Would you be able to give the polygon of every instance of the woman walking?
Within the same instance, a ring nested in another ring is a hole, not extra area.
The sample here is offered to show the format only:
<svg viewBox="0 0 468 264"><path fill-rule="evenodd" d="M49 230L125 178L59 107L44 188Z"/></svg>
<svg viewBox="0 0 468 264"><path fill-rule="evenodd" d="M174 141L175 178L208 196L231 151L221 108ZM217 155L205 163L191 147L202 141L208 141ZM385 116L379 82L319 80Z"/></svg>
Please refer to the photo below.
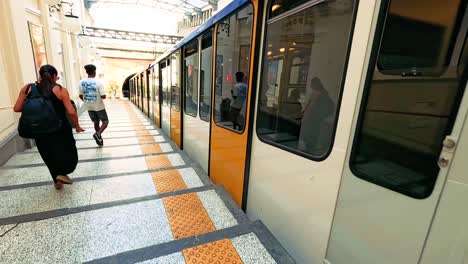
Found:
<svg viewBox="0 0 468 264"><path fill-rule="evenodd" d="M78 154L71 126L67 121L66 112L69 115L78 133L84 131L80 126L78 122L78 116L76 111L72 105L67 89L56 83L57 79L57 70L51 65L44 65L39 69L40 81L35 84L39 93L44 97L50 100L59 119L63 120L61 128L56 132L35 137L36 145L43 160L47 166L54 182L56 190L63 188L63 184L71 184L74 182L67 176L75 170L78 160ZM14 107L14 112L22 112L26 100L30 94L33 84L28 84L23 87L20 92L16 103Z"/></svg>

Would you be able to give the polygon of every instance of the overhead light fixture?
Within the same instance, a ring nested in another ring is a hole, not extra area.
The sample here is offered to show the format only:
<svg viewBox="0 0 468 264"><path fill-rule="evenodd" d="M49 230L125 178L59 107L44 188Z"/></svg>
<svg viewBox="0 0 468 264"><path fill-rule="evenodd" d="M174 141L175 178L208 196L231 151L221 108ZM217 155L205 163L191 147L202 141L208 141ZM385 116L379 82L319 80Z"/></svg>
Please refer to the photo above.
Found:
<svg viewBox="0 0 468 264"><path fill-rule="evenodd" d="M285 48L281 48L278 50L282 53L285 52Z"/></svg>
<svg viewBox="0 0 468 264"><path fill-rule="evenodd" d="M281 8L281 1L277 1L279 0L275 1L274 1L272 6L271 11L274 12Z"/></svg>
<svg viewBox="0 0 468 264"><path fill-rule="evenodd" d="M272 51L268 51L267 54L269 56L273 55L272 54Z"/></svg>

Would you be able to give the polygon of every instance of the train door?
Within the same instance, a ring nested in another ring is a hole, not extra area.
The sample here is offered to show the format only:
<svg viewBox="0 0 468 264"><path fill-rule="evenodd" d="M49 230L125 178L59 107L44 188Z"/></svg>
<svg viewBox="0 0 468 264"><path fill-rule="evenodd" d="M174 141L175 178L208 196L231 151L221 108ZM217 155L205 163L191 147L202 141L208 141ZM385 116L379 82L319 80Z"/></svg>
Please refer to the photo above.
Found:
<svg viewBox="0 0 468 264"><path fill-rule="evenodd" d="M160 77L159 79L160 73L159 68L159 64L155 64L153 67L153 75L154 97L153 108L154 118L153 120L157 127L161 128L161 119L160 112L161 106L160 89L161 85L160 84Z"/></svg>
<svg viewBox="0 0 468 264"><path fill-rule="evenodd" d="M181 57L180 51L176 51L170 56L171 64L171 69L170 73L171 77L170 90L171 88L171 94L170 129L170 135L172 140L182 149L182 127L181 104L181 76L180 63L179 61Z"/></svg>
<svg viewBox="0 0 468 264"><path fill-rule="evenodd" d="M132 102L133 102L132 98L133 90L133 78L129 80L129 90L128 99Z"/></svg>
<svg viewBox="0 0 468 264"><path fill-rule="evenodd" d="M242 206L244 194L246 158L248 135L250 127L248 127L253 80L252 76L253 56L255 39L251 33L255 31L258 16L252 14L258 10L258 3L255 1L242 7L232 15L219 22L216 28L216 55L214 59L215 65L214 94L212 104L212 117L210 143L210 162L209 175L216 184L221 184L232 196L238 205Z"/></svg>
<svg viewBox="0 0 468 264"><path fill-rule="evenodd" d="M170 113L171 113L170 106L170 60L166 59L160 63L161 71L160 69L161 74L160 76L162 88L162 93L163 99L162 97L161 116L161 126L163 131L166 135L170 136L170 120L171 122Z"/></svg>
<svg viewBox="0 0 468 264"><path fill-rule="evenodd" d="M136 79L135 86L135 91L136 89L135 98L135 103L138 108L142 107L141 106L140 101L141 101L140 96L141 98L140 83L140 75L138 75L137 77L136 75L135 81Z"/></svg>
<svg viewBox="0 0 468 264"><path fill-rule="evenodd" d="M136 93L135 84L135 77L132 78L131 87L130 98L133 104L134 102L135 104L135 91Z"/></svg>
<svg viewBox="0 0 468 264"><path fill-rule="evenodd" d="M346 80L359 77L362 71L360 57L351 50L351 43L355 38L365 41L368 31L355 36L354 27L358 0L330 0L326 1L304 0L295 1L285 0L271 0L265 2L264 40L262 44L261 67L257 92L257 101L251 151L247 205L246 214L253 220L260 219L274 234L298 263L321 263L325 255L345 157L345 153L351 125L348 107L353 106L356 86ZM360 49L364 51L363 45L356 45Z"/></svg>
<svg viewBox="0 0 468 264"><path fill-rule="evenodd" d="M153 78L154 72L153 73L154 67L152 67L148 70L147 71L147 75L146 75L148 91L149 96L148 99L148 116L150 120L154 120L154 99L155 95Z"/></svg>
<svg viewBox="0 0 468 264"><path fill-rule="evenodd" d="M466 263L467 234L466 213L467 189L466 184L466 131L462 130L467 115L468 97L464 94L467 79L466 64L466 39L468 26L466 0L449 0L442 2L434 0L394 0L382 2L367 79L364 85L360 112L357 119L352 150L348 154L348 163L344 170L326 258L331 264L404 263Z"/></svg>
<svg viewBox="0 0 468 264"><path fill-rule="evenodd" d="M209 144L210 127L211 99L212 69L212 60L213 56L212 39L213 31L210 30L199 38L187 44L184 48L184 60L183 73L184 93L185 97L184 102L183 135L184 143L184 149L190 156L194 160L202 167L205 172L208 172Z"/></svg>
<svg viewBox="0 0 468 264"><path fill-rule="evenodd" d="M146 71L145 70L142 74L142 80L143 98L143 111L146 117L150 116L149 115L149 102L150 98L148 83L148 72Z"/></svg>
<svg viewBox="0 0 468 264"><path fill-rule="evenodd" d="M143 113L145 109L144 107L145 95L146 97L145 92L144 83L143 74L140 74L139 77L139 95L140 93L139 102L140 109Z"/></svg>

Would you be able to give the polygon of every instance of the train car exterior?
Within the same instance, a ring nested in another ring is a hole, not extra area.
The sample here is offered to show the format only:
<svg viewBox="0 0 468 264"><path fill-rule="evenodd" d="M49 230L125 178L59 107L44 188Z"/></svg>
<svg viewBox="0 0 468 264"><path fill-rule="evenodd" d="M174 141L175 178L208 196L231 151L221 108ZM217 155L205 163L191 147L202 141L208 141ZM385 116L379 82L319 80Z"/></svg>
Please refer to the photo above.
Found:
<svg viewBox="0 0 468 264"><path fill-rule="evenodd" d="M151 67L151 80L152 86L151 84L150 88L153 94L152 105L153 117L153 121L160 129L161 125L161 99L160 95L161 93L160 89L159 66L160 65L156 64Z"/></svg>
<svg viewBox="0 0 468 264"><path fill-rule="evenodd" d="M141 80L147 77L152 112L148 113L157 125L205 170L214 182L223 186L252 220L261 219L298 263L355 264L392 263L468 263L468 210L464 207L468 201L468 168L465 161L468 154L468 97L465 93L468 73L468 21L467 0L285 0L251 1L234 1L155 61L147 70L130 80L130 98L140 109L145 110Z"/></svg>
<svg viewBox="0 0 468 264"><path fill-rule="evenodd" d="M208 165L210 138L211 102L213 43L213 30L208 30L207 32L199 36L186 45L183 49L183 83L184 91L183 128L184 150L203 168L205 172L208 172Z"/></svg>

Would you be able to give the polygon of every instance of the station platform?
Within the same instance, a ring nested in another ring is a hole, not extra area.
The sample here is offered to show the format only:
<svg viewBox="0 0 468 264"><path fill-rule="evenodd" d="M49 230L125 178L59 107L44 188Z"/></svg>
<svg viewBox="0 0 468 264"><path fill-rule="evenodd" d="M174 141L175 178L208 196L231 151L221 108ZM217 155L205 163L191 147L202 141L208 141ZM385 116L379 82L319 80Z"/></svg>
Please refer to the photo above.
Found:
<svg viewBox="0 0 468 264"><path fill-rule="evenodd" d="M214 185L203 171L195 164L128 100L107 100L106 104L110 122L108 129L103 133L104 147L98 147L92 137L94 128L86 112L80 115L80 123L86 131L75 135L79 154L79 161L76 171L70 176L75 183L60 190L56 190L47 169L35 147L17 154L0 168L0 263L168 263L172 264L187 263L294 263L294 261L264 225L259 221L250 221L221 186Z"/></svg>

